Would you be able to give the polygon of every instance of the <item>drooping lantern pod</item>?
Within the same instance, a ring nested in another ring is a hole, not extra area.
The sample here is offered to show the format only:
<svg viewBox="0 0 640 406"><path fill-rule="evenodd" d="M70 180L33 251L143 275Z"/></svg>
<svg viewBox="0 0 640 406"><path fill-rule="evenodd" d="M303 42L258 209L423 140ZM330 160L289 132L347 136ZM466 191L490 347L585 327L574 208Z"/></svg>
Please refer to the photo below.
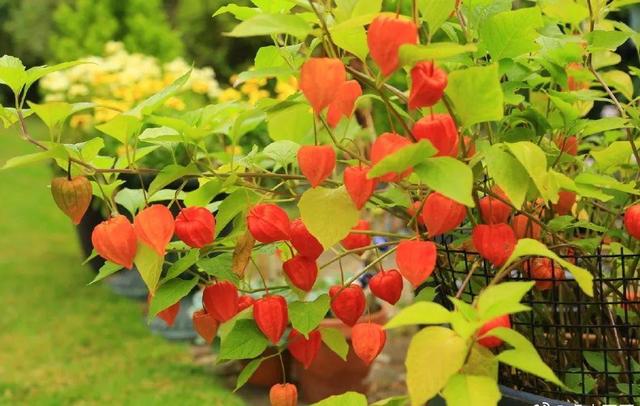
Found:
<svg viewBox="0 0 640 406"><path fill-rule="evenodd" d="M350 118L353 113L356 100L362 95L362 90L360 84L354 80L350 80L343 83L340 87L333 101L329 104L329 108L327 114L327 122L333 129L337 126L342 117Z"/></svg>
<svg viewBox="0 0 640 406"><path fill-rule="evenodd" d="M293 285L299 289L308 292L312 289L318 274L318 267L315 260L298 254L283 263L283 270Z"/></svg>
<svg viewBox="0 0 640 406"><path fill-rule="evenodd" d="M503 342L500 338L493 336L487 334L495 328L502 327L507 328L511 328L511 324L510 320L509 315L502 315L486 323L477 330L476 337L478 337L477 343L487 348L494 348L500 346Z"/></svg>
<svg viewBox="0 0 640 406"><path fill-rule="evenodd" d="M429 278L435 267L437 251L434 243L430 241L408 240L403 240L398 244L396 254L396 262L400 274L412 284L415 289L417 287Z"/></svg>
<svg viewBox="0 0 640 406"><path fill-rule="evenodd" d="M535 281L535 288L541 291L548 290L554 287L557 282L564 279L565 275L564 270L552 260L548 258L539 258L534 260L533 260L528 273L530 278Z"/></svg>
<svg viewBox="0 0 640 406"><path fill-rule="evenodd" d="M636 204L631 206L626 209L624 216L623 222L626 229L629 235L636 239L640 239L640 205Z"/></svg>
<svg viewBox="0 0 640 406"><path fill-rule="evenodd" d="M475 155L476 151L475 143L474 143L472 138L468 136L463 136L463 141L466 153L465 157L468 159L473 157Z"/></svg>
<svg viewBox="0 0 640 406"><path fill-rule="evenodd" d="M424 61L416 64L411 70L411 77L412 81L408 103L409 109L415 109L425 107L430 107L436 104L442 97L448 82L446 73L440 69L432 61Z"/></svg>
<svg viewBox="0 0 640 406"><path fill-rule="evenodd" d="M412 144L410 140L395 133L382 133L374 142L371 148L371 161L374 166L383 159L399 150ZM392 172L377 178L379 181L388 182L396 182L401 180L407 176L412 172L412 168L409 168L401 173Z"/></svg>
<svg viewBox="0 0 640 406"><path fill-rule="evenodd" d="M571 214L574 205L576 201L577 196L575 192L562 190L558 192L559 198L557 203L552 205L552 207L556 214L561 216L563 215L567 215Z"/></svg>
<svg viewBox="0 0 640 406"><path fill-rule="evenodd" d="M133 268L133 261L135 257L137 249L136 235L133 226L125 216L121 215L117 215L98 224L94 229L91 237L93 246L97 253L104 259L129 269Z"/></svg>
<svg viewBox="0 0 640 406"><path fill-rule="evenodd" d="M290 383L282 383L284 384L277 383L272 386L269 393L270 406L297 406L297 400L298 396L297 389L295 385Z"/></svg>
<svg viewBox="0 0 640 406"><path fill-rule="evenodd" d="M324 249L322 245L308 230L301 219L297 219L290 223L290 241L294 248L302 255L310 259L316 259L323 253Z"/></svg>
<svg viewBox="0 0 640 406"><path fill-rule="evenodd" d="M353 227L351 232L340 242L343 247L348 250L354 250L362 248L371 245L372 241L371 235L367 234L355 233L354 231L370 231L370 225L368 221L361 219L355 227Z"/></svg>
<svg viewBox="0 0 640 406"><path fill-rule="evenodd" d="M434 114L423 117L415 123L412 129L412 134L416 140L429 140L434 147L436 148L437 152L436 156L445 156L456 157L458 153L459 134L455 123L450 115L446 114Z"/></svg>
<svg viewBox="0 0 640 406"><path fill-rule="evenodd" d="M267 337L272 344L276 345L282 336L289 322L288 315L288 310L286 300L281 295L268 295L255 301L253 305L253 315L256 323L261 332Z"/></svg>
<svg viewBox="0 0 640 406"><path fill-rule="evenodd" d="M581 72L587 73L585 74L590 76L590 72L588 72L582 64L575 62L571 62L566 66L567 84L568 90L572 91L588 89L589 87L589 81L583 80Z"/></svg>
<svg viewBox="0 0 640 406"><path fill-rule="evenodd" d="M475 226L472 231L472 240L475 248L481 256L497 267L502 266L510 256L515 248L516 242L516 237L511 227L506 224L502 223L500 224L480 224Z"/></svg>
<svg viewBox="0 0 640 406"><path fill-rule="evenodd" d="M193 207L182 208L175 221L175 233L178 238L190 247L197 248L201 248L212 243L215 237L215 217L206 207Z"/></svg>
<svg viewBox="0 0 640 406"><path fill-rule="evenodd" d="M293 357L303 365L305 369L308 369L316 357L321 347L321 334L319 330L314 330L309 333L307 338L297 330L292 329L287 340L287 348Z"/></svg>
<svg viewBox="0 0 640 406"><path fill-rule="evenodd" d="M386 342L386 334L383 328L379 324L369 323L358 323L353 327L351 339L355 354L366 364L369 365L382 351Z"/></svg>
<svg viewBox="0 0 640 406"><path fill-rule="evenodd" d="M297 159L299 167L302 173L308 180L312 187L317 187L329 177L335 168L336 160L336 154L334 148L328 145L322 145L318 146L304 146L299 149L297 155Z"/></svg>
<svg viewBox="0 0 640 406"><path fill-rule="evenodd" d="M303 65L301 69L300 80L300 89L311 105L316 115L320 114L336 97L341 87L346 80L346 70L343 63L339 59L333 58L309 58Z"/></svg>
<svg viewBox="0 0 640 406"><path fill-rule="evenodd" d="M506 223L512 212L512 207L499 199L491 196L486 196L479 200L479 210L483 220L485 223L490 224ZM506 198L503 193L500 197Z"/></svg>
<svg viewBox="0 0 640 406"><path fill-rule="evenodd" d="M329 294L331 298L331 309L333 314L345 324L351 326L355 325L358 320L362 315L366 306L366 301L364 293L360 286L354 284L344 287L337 285L330 287Z"/></svg>
<svg viewBox="0 0 640 406"><path fill-rule="evenodd" d="M576 136L568 136L558 135L554 140L554 141L558 147L563 153L574 156L577 155L578 147L578 140Z"/></svg>
<svg viewBox="0 0 640 406"><path fill-rule="evenodd" d="M424 223L431 238L444 234L453 230L462 224L466 215L466 207L463 205L437 192L432 192L426 199L423 206L422 217Z"/></svg>
<svg viewBox="0 0 640 406"><path fill-rule="evenodd" d="M345 168L343 175L344 185L354 205L358 210L362 209L375 190L376 184L376 179L368 179L367 175L370 169L368 166L353 166Z"/></svg>
<svg viewBox="0 0 640 406"><path fill-rule="evenodd" d="M394 305L400 298L402 293L403 285L402 275L396 270L392 269L387 271L383 270L379 272L370 279L369 286L372 293L378 298Z"/></svg>
<svg viewBox="0 0 640 406"><path fill-rule="evenodd" d="M380 68L383 76L388 76L394 72L399 66L399 50L401 45L408 44L416 44L418 41L418 32L417 27L411 20L391 14L381 14L372 21L368 28L367 37L367 41L371 57Z"/></svg>
<svg viewBox="0 0 640 406"><path fill-rule="evenodd" d="M63 177L58 177L53 179L51 183L51 192L55 202L62 212L70 218L75 226L79 223L86 212L92 200L92 186L89 180L83 176L77 176L70 179Z"/></svg>
<svg viewBox="0 0 640 406"><path fill-rule="evenodd" d="M217 321L222 322L228 321L238 313L239 309L239 300L237 287L228 281L221 281L205 287L202 298L204 307L207 313L213 316Z"/></svg>
<svg viewBox="0 0 640 406"><path fill-rule="evenodd" d="M208 313L203 309L201 309L193 313L192 318L193 325L194 329L198 334L201 337L209 344L211 344L216 336L219 325L218 321L214 317Z"/></svg>
<svg viewBox="0 0 640 406"><path fill-rule="evenodd" d="M158 312L156 316L164 321L168 327L172 327L178 314L180 310L180 301L177 302ZM147 297L147 303L149 304L151 301L153 296L150 293Z"/></svg>
<svg viewBox="0 0 640 406"><path fill-rule="evenodd" d="M138 240L150 247L160 256L165 256L166 247L174 234L175 224L173 216L168 208L163 205L156 204L148 207L139 212L134 220L134 228Z"/></svg>
<svg viewBox="0 0 640 406"><path fill-rule="evenodd" d="M255 301L251 296L245 295L240 295L238 299L238 310L239 312L252 306Z"/></svg>
<svg viewBox="0 0 640 406"><path fill-rule="evenodd" d="M278 206L273 204L258 204L250 209L247 218L247 223L249 231L256 240L262 243L271 243L276 241L287 240L290 238L290 221L286 212Z"/></svg>
<svg viewBox="0 0 640 406"><path fill-rule="evenodd" d="M524 214L520 214L513 217L511 224L515 235L517 239L530 238L534 239L539 240L541 236L541 226L537 223L532 220Z"/></svg>

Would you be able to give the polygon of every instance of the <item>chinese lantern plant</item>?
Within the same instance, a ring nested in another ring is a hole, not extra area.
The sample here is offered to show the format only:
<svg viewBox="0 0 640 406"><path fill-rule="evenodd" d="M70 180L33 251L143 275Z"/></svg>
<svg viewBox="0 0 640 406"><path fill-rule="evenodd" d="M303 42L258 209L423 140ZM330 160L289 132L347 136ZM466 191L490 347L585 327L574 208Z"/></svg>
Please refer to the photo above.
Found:
<svg viewBox="0 0 640 406"><path fill-rule="evenodd" d="M598 250L637 249L640 227L636 131L638 113L629 74L615 68L615 49L633 33L608 20L605 4L575 4L563 14L545 3L513 9L509 1L488 8L483 2L414 2L409 15L385 8L378 2L363 0L356 2L255 2L258 7L222 7L217 13L231 12L240 20L228 37L267 36L275 42L259 51L252 69L238 76L238 84L255 77L286 79L298 84L287 98L266 98L252 105L231 101L166 116L159 107L182 87L185 77L98 127L104 137L122 145L121 155L104 154L102 137L80 144L65 144L65 121L77 111L50 102L32 110L24 108L24 94L37 77L70 65L26 69L15 57L0 58L0 81L15 93L16 105L0 110L2 120L38 149L34 153L8 160L5 168L52 158L68 175L52 183L53 200L76 223L89 199L98 199L111 215L92 232L95 251L108 262L95 280L134 265L150 290L150 317L158 315L170 324L180 300L197 286L204 291L202 307L193 316L194 328L206 341L221 337L219 359L248 361L236 384L240 388L266 359L280 356L286 349L304 365L311 365L321 342L344 358L347 347L343 335L318 326L329 311L351 329L354 354L369 365L393 339L390 329L410 325L428 325L413 335L406 358L408 399L417 406L440 394L451 404L496 404L501 397L495 372L498 362L541 378L563 390L568 390L524 335L511 328L520 315L531 310L520 301L531 290L542 296L557 289L555 279L570 280L587 296L594 296L592 263L576 264L559 257L569 251L592 255ZM447 299L453 310L422 300L405 308L383 328L367 321L369 307L358 278L371 273L370 293L389 303L395 303L405 281L414 288L423 287L449 259L449 246L465 248L479 254L460 286L460 293L484 263L491 271L479 295L468 304L459 293ZM317 281L345 257L365 254L373 258L365 268L347 271L336 285L325 287ZM189 162L168 161L160 170L141 166L139 159L156 148L185 151ZM269 391L273 405L295 404L300 391L288 377ZM370 211L403 221L409 231L393 232L368 223ZM45 142L32 137L26 117L33 114L45 122L53 134ZM121 176L152 174L155 180L134 191L122 187ZM595 101L604 101L616 107L619 117L589 119ZM282 267L263 269L257 255L282 251ZM241 147L249 131L269 140L267 147ZM633 308L620 286L611 286L607 294L621 297L629 310ZM530 261L525 282L508 281ZM383 259L395 256L395 269L381 269ZM196 178L198 189L184 192L185 183Z"/></svg>

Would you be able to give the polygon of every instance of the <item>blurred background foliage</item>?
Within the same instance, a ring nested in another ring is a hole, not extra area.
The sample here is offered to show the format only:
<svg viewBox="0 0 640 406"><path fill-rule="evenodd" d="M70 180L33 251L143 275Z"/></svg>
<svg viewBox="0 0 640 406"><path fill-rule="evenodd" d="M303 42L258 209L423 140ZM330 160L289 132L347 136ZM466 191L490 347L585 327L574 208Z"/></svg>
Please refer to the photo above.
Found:
<svg viewBox="0 0 640 406"><path fill-rule="evenodd" d="M180 56L196 66L212 66L219 80L224 83L235 73L242 71L252 62L252 57L264 41L255 39L226 41L221 41L221 34L230 31L234 18L229 13L212 19L212 14L221 6L228 4L228 0L6 0L0 0L0 40L2 54L16 55L28 66L71 60L91 55L100 55L108 41L121 41L129 52L137 52L156 57L162 61L169 61ZM236 4L249 6L250 0L236 0Z"/></svg>

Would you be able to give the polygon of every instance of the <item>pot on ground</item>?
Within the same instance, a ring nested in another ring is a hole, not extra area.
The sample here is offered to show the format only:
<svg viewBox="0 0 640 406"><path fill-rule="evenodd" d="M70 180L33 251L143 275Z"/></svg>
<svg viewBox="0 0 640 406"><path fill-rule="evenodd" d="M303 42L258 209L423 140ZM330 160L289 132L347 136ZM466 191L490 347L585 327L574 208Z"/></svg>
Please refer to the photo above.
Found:
<svg viewBox="0 0 640 406"><path fill-rule="evenodd" d="M367 365L355 354L350 340L351 334L351 328L335 318L327 318L321 322L320 327L339 329L345 336L349 344L349 349L347 360L343 360L323 343L316 358L307 370L297 361L292 361L292 371L298 383L298 388L305 402L314 403L333 395L341 394L348 391L355 391L366 394L369 388L367 378L371 369L371 365ZM369 322L383 325L387 320L387 311L383 308L376 312L362 317L358 322Z"/></svg>

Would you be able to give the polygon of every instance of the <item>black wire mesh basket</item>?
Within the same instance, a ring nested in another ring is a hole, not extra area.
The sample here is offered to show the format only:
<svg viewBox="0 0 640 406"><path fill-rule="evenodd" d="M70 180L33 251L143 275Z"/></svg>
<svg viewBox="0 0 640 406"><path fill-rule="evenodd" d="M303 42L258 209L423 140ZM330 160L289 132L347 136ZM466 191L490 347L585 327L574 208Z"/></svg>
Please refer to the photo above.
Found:
<svg viewBox="0 0 640 406"><path fill-rule="evenodd" d="M640 255L625 253L607 253L600 251L593 255L565 255L561 257L590 271L594 277L594 297L589 297L581 291L569 273L551 274L549 279L536 279L537 283L546 284L546 290L533 289L523 298L523 303L531 307L532 311L515 314L511 317L513 328L530 339L544 360L573 392L567 391L529 374L504 366L500 370L500 383L511 388L550 398L581 404L640 404L640 274L638 267ZM445 245L438 260L435 276L438 286L439 297L454 296L462 286L461 299L471 303L480 290L488 284L496 270L476 253L452 249ZM509 280L531 280L526 271L532 260L528 260L509 275Z"/></svg>

